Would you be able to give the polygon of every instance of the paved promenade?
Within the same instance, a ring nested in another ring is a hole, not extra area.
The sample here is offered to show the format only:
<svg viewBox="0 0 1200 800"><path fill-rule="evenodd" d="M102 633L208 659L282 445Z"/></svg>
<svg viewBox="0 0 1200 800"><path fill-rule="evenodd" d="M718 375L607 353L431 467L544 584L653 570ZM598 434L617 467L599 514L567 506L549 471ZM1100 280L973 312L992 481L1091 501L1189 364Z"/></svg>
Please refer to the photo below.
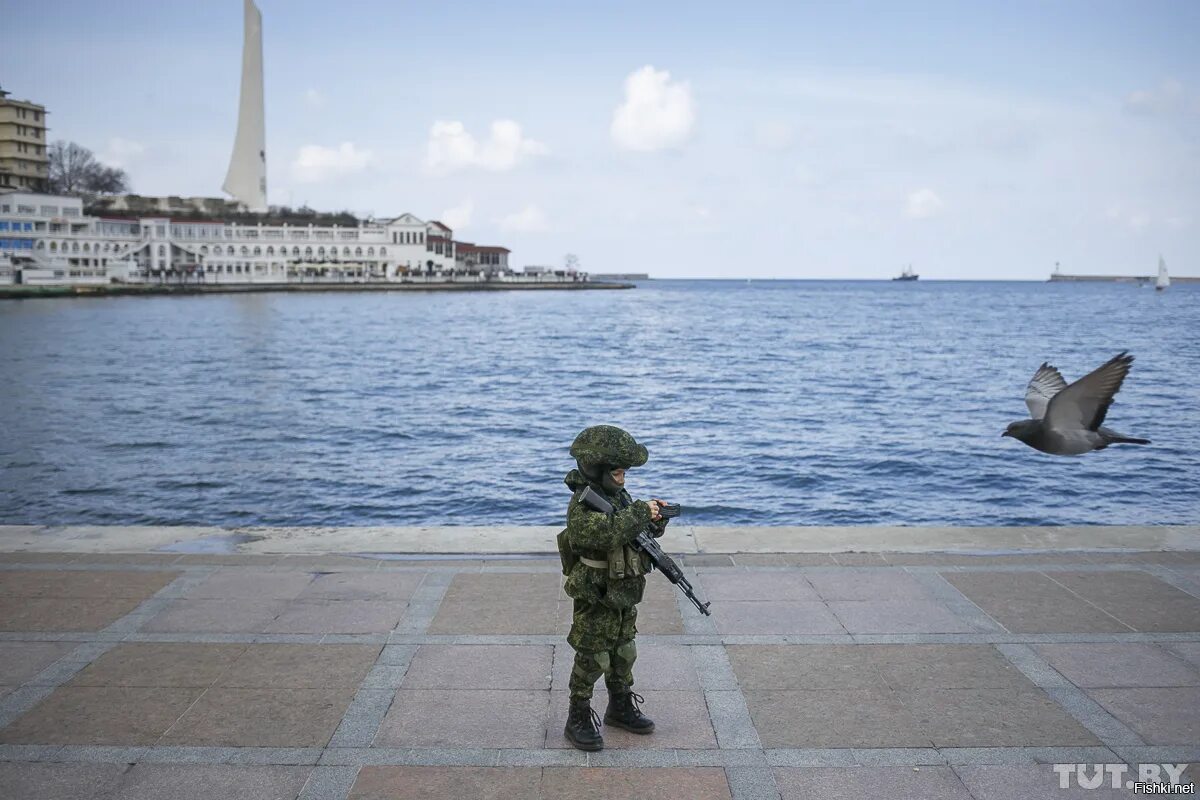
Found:
<svg viewBox="0 0 1200 800"><path fill-rule="evenodd" d="M794 536L746 535L745 542L792 552L717 553L685 528L674 533L687 573L714 613L704 618L659 575L652 575L641 613L636 687L658 729L647 738L605 728L606 750L585 755L562 739L571 651L564 642L570 611L555 558L501 552L488 557L244 552L270 547L270 538L241 540L236 553L168 553L158 544L120 553L112 542L179 538L176 534L0 527L0 629L0 797L24 800L134 798L284 800L527 798L910 798L952 800L1133 797L1131 789L1061 789L1052 764L1200 763L1200 549L1124 549L1107 540L1101 549L1067 551L1029 534L1031 553L993 555L995 540L948 531L949 552L932 552L941 533L921 551L826 552ZM1193 542L1196 529L1143 529L1126 541ZM193 546L221 540L212 530L190 529Z"/></svg>

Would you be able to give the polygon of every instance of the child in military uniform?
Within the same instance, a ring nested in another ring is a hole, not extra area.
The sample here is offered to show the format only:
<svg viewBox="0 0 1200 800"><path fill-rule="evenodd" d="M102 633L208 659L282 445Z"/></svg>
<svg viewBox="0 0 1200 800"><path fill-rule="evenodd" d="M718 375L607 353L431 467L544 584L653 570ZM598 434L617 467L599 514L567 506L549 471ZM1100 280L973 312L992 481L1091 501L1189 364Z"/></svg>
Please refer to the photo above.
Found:
<svg viewBox="0 0 1200 800"><path fill-rule="evenodd" d="M577 436L570 450L578 464L563 480L574 493L568 507L568 525L560 536L566 592L574 600L573 623L567 639L576 653L569 683L570 705L564 736L576 747L583 750L601 750L600 719L590 704L596 680L604 674L609 700L603 722L640 734L650 734L655 724L640 712L641 697L632 691L637 607L644 593L645 575L652 567L648 557L631 545L640 532L649 529L658 537L665 531L666 520L659 516L660 500L634 501L624 487L625 469L644 465L649 453L629 433L610 425L590 426ZM578 500L584 488L590 486L614 506L611 515L596 511Z"/></svg>

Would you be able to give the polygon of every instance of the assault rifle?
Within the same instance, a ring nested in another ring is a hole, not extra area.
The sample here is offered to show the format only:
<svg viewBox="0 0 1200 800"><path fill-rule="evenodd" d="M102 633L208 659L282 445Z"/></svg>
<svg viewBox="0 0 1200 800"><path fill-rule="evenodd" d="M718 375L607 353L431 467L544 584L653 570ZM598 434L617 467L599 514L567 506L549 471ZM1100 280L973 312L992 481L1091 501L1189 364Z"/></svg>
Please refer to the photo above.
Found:
<svg viewBox="0 0 1200 800"><path fill-rule="evenodd" d="M705 615L710 615L709 602L702 603L696 596L692 586L673 559L663 551L649 531L642 530L632 543L634 547L647 554L654 567L658 568L670 582L680 588L688 599ZM608 514L614 510L612 505L590 487L585 488L579 499L593 510ZM681 507L676 504L661 504L659 508L662 519L670 519L681 515Z"/></svg>

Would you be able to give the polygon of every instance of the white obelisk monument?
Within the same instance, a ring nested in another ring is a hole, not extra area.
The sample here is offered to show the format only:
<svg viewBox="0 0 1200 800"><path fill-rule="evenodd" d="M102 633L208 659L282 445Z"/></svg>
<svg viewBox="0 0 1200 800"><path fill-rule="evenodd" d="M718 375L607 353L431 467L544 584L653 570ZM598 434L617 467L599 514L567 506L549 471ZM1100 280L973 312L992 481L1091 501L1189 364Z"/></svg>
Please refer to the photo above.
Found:
<svg viewBox="0 0 1200 800"><path fill-rule="evenodd" d="M261 13L252 0L244 0L244 42L238 125L234 147L223 189L254 212L265 212L267 208L265 147L265 112L264 108Z"/></svg>

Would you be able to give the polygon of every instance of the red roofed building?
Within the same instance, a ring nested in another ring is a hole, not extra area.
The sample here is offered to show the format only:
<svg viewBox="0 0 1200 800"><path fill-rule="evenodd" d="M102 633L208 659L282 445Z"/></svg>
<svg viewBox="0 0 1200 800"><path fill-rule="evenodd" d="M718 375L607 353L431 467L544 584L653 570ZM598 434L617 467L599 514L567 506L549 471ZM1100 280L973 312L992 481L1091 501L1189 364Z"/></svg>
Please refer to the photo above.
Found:
<svg viewBox="0 0 1200 800"><path fill-rule="evenodd" d="M508 263L509 249L497 246L484 246L466 242L454 242L456 270L468 274L495 274L501 272L507 272L509 268Z"/></svg>

